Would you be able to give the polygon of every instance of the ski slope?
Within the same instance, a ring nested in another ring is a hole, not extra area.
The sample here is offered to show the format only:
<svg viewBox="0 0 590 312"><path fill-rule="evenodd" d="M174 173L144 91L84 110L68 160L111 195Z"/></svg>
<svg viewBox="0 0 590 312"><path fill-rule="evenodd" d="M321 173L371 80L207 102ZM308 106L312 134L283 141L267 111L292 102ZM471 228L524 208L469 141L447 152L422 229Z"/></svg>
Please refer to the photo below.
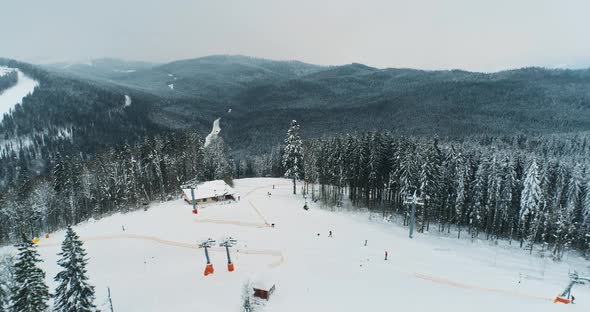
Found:
<svg viewBox="0 0 590 312"><path fill-rule="evenodd" d="M214 120L211 132L206 136L204 146L206 147L217 137L221 130L220 125L219 123L221 118L216 118L218 119Z"/></svg>
<svg viewBox="0 0 590 312"><path fill-rule="evenodd" d="M37 81L25 75L19 70L0 66L0 72L3 72L15 70L17 71L18 82L13 86L7 89L0 93L0 119L5 114L9 112L14 108L16 104L21 104L23 98L29 94L33 93L34 89L40 84Z"/></svg>
<svg viewBox="0 0 590 312"><path fill-rule="evenodd" d="M273 282L276 286L275 292L262 311L433 311L587 311L590 307L590 286L575 286L576 304L566 306L550 302L567 283L568 269L575 267L581 271L588 268L588 263L572 256L560 264L530 256L520 250L478 242L417 234L413 240L407 239L407 229L383 220L370 218L364 213L347 213L322 210L314 203L309 203L310 211L303 210L304 198L293 195L291 181L283 179L257 178L236 180L235 186L242 200L236 203L219 203L200 207L197 216L191 213L192 207L180 199L153 205L148 210L116 215L78 225L75 229L84 241L90 259L88 268L90 280L96 287L98 305L105 311L107 286L111 288L114 311L239 311L243 283L247 280ZM224 250L216 246L210 253L215 270L214 275L204 276L205 258L202 250L196 247L196 243L210 237L217 240L229 236L236 238L240 244L231 251L236 270L228 273ZM53 277L58 273L57 254L65 232L59 231L38 244L51 290L56 287ZM13 247L4 247L0 252L14 252ZM389 260L384 260L384 251L389 252ZM334 237L327 237L331 229Z"/></svg>

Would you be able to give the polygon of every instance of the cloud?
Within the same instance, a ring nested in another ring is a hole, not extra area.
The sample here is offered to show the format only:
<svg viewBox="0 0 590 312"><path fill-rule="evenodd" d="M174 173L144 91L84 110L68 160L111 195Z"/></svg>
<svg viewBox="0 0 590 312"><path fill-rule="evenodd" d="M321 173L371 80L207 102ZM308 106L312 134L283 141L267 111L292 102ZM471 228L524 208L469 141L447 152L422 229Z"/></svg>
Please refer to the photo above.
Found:
<svg viewBox="0 0 590 312"><path fill-rule="evenodd" d="M88 59L108 56L160 62L217 54L241 54L276 59L295 59L318 64L337 64L359 62L378 67L409 67L427 69L441 69L458 68L482 71L492 71L521 66L550 66L554 64L589 64L590 41L586 39L590 21L585 15L590 11L590 0L555 1L546 0L492 1L454 0L425 0L403 1L398 0L336 1L301 0L297 1L266 0L235 1L137 0L113 0L91 1L60 0L50 1L19 0L3 3L3 17L0 21L1 55L35 62L51 59Z"/></svg>

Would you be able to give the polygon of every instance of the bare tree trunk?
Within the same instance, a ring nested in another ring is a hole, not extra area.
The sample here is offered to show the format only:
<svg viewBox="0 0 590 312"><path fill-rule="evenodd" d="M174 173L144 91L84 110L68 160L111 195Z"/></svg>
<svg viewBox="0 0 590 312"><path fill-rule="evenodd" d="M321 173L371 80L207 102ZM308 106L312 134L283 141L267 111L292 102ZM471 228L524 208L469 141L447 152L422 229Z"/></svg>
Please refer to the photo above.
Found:
<svg viewBox="0 0 590 312"><path fill-rule="evenodd" d="M296 195L296 178L293 178L293 194Z"/></svg>

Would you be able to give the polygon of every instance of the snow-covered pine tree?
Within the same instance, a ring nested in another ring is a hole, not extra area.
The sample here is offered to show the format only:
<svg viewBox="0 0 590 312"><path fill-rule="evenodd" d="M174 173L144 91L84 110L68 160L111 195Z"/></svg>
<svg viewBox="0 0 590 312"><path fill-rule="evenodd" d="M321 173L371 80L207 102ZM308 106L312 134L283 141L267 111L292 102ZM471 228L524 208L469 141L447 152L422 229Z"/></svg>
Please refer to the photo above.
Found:
<svg viewBox="0 0 590 312"><path fill-rule="evenodd" d="M539 206L542 194L541 191L539 168L536 159L533 158L526 172L524 182L521 200L521 209L520 213L521 223L521 230L523 234L523 237L527 237L528 243L531 244L531 251L535 240L539 224L538 219Z"/></svg>
<svg viewBox="0 0 590 312"><path fill-rule="evenodd" d="M242 303L241 312L255 312L256 310L256 306L253 301L252 298L252 284L248 281L246 282L245 282L242 288Z"/></svg>
<svg viewBox="0 0 590 312"><path fill-rule="evenodd" d="M401 157L399 166L399 177L400 191L402 198L406 196L410 196L414 194L414 192L418 191L419 181L419 166L417 162L416 155L416 149L415 145L410 142L405 142L402 146L402 150L400 151Z"/></svg>
<svg viewBox="0 0 590 312"><path fill-rule="evenodd" d="M469 230L472 240L478 237L483 211L485 206L486 198L486 192L487 188L485 188L487 176L485 176L485 170L481 161L478 161L477 167L475 172L475 176L473 181L472 190L471 200L472 204L472 209L469 214Z"/></svg>
<svg viewBox="0 0 590 312"><path fill-rule="evenodd" d="M584 236L583 234L585 252L586 258L590 258L590 179L587 179L586 186L586 190L583 201L582 206L583 206L582 213L582 219L584 226Z"/></svg>
<svg viewBox="0 0 590 312"><path fill-rule="evenodd" d="M428 144L424 149L420 173L420 194L423 199L425 204L422 209L421 220L422 225L419 231L424 233L424 228L426 225L426 231L429 231L429 222L431 213L437 205L440 191L439 190L442 178L441 169L441 163L440 154L438 153L437 140L432 144Z"/></svg>
<svg viewBox="0 0 590 312"><path fill-rule="evenodd" d="M305 148L306 152L304 156L304 172L309 173L305 175L305 184L306 193L309 193L309 186L311 186L311 196L312 200L315 200L315 189L314 185L318 182L318 171L317 154L321 146L318 146L316 141L311 141L307 142ZM266 163L270 165L271 160Z"/></svg>
<svg viewBox="0 0 590 312"><path fill-rule="evenodd" d="M14 284L14 260L13 256L9 255L2 255L0 258L0 312L5 312L9 311L10 305L11 294L11 290Z"/></svg>
<svg viewBox="0 0 590 312"><path fill-rule="evenodd" d="M55 199L55 192L50 182L43 180L38 180L35 184L31 191L32 196L27 200L27 204L30 208L30 219L33 226L35 235L37 235L41 232L48 232L47 221L51 212Z"/></svg>
<svg viewBox="0 0 590 312"><path fill-rule="evenodd" d="M513 186L515 182L514 166L511 161L511 159L508 155L504 155L503 159L500 162L498 176L499 182L497 192L496 204L495 229L495 238L498 239L501 233L502 229L504 229L506 225L510 228L511 221L510 214L510 210L512 199Z"/></svg>
<svg viewBox="0 0 590 312"><path fill-rule="evenodd" d="M303 178L303 144L299 133L300 127L296 120L293 120L289 129L288 128L287 136L285 140L285 144L283 156L283 168L286 170L284 176L293 180L293 194L296 194L296 180Z"/></svg>
<svg viewBox="0 0 590 312"><path fill-rule="evenodd" d="M455 211L457 230L457 238L460 238L462 227L463 217L463 213L465 210L465 200L466 196L465 191L465 179L466 175L465 160L462 154L459 153L458 157L455 163L456 182L456 190Z"/></svg>
<svg viewBox="0 0 590 312"><path fill-rule="evenodd" d="M37 265L41 260L37 251L32 241L28 239L23 234L22 239L24 241L16 246L19 252L14 267L14 271L15 283L11 290L11 311L18 312L42 312L48 309L49 290L45 282L45 274Z"/></svg>
<svg viewBox="0 0 590 312"><path fill-rule="evenodd" d="M584 235L585 227L583 223L583 204L585 195L587 191L585 182L586 176L586 169L579 163L573 167L567 195L568 199L568 203L567 207L568 211L572 217L572 221L575 229L575 241L576 247L583 247L584 243Z"/></svg>
<svg viewBox="0 0 590 312"><path fill-rule="evenodd" d="M86 273L86 263L87 265L86 253L78 236L71 227L68 227L64 241L62 243L61 252L57 254L62 257L57 264L64 269L56 275L55 280L58 284L54 296L54 310L57 312L81 312L96 311L96 307L93 303L94 299L94 287L89 285Z"/></svg>
<svg viewBox="0 0 590 312"><path fill-rule="evenodd" d="M69 210L65 216L67 223L74 223L80 221L77 215L77 200L75 200L76 192L80 185L80 175L81 167L77 159L67 156L60 156L59 154L55 165L53 169L54 183L54 188L59 197L60 195L63 201L67 202Z"/></svg>
<svg viewBox="0 0 590 312"><path fill-rule="evenodd" d="M221 136L215 136L204 149L204 163L203 167L204 171L204 179L209 180L223 179L226 180L231 179L232 171L231 161L229 158L229 153L228 148Z"/></svg>

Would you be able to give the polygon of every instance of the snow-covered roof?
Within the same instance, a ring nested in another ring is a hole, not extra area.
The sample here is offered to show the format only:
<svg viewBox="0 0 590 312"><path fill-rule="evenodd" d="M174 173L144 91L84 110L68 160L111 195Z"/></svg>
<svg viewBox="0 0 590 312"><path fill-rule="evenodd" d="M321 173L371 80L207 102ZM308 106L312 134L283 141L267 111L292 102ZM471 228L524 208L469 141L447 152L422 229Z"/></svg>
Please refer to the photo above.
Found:
<svg viewBox="0 0 590 312"><path fill-rule="evenodd" d="M260 290L270 291L271 288L275 285L273 282L266 280L258 280L252 283L252 287L256 289L262 289Z"/></svg>
<svg viewBox="0 0 590 312"><path fill-rule="evenodd" d="M261 273L256 276L252 282L252 287L258 289L266 290L269 291L275 284L273 275L268 273Z"/></svg>
<svg viewBox="0 0 590 312"><path fill-rule="evenodd" d="M231 195L235 194L234 189L229 186L225 181L221 180L215 180L211 181L203 182L194 185L194 193L195 199L199 199L216 197L220 196ZM190 188L183 188L184 194L189 201L192 197Z"/></svg>

